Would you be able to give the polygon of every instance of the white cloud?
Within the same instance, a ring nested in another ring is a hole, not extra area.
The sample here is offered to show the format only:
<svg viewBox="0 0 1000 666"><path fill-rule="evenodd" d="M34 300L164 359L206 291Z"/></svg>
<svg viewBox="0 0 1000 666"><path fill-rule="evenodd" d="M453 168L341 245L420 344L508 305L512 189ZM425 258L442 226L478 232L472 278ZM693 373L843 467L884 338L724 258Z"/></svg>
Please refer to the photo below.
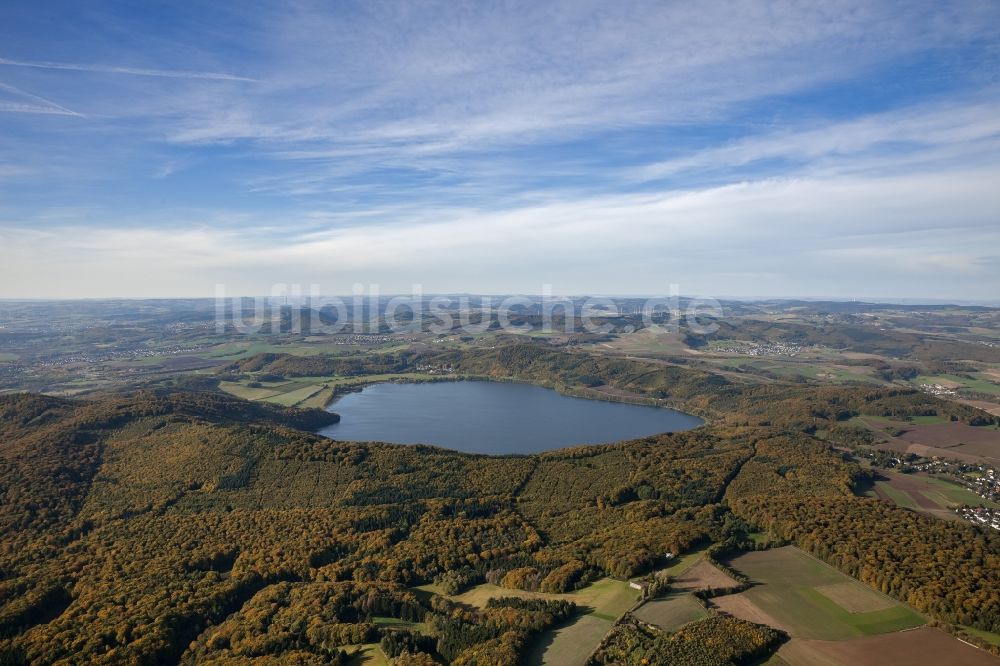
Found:
<svg viewBox="0 0 1000 666"><path fill-rule="evenodd" d="M997 169L877 179L775 180L679 193L642 196L613 196L494 212L443 210L362 226L296 233L297 220L288 220L288 233L276 236L275 225L221 231L216 225L173 230L106 228L80 233L68 228L41 230L7 228L0 236L7 253L3 296L129 295L211 295L215 282L227 282L230 293L266 293L275 282L319 283L326 292L346 293L354 282L378 282L384 292L408 290L412 283L422 283L427 291L538 292L546 282L566 292L633 293L665 290L673 282L692 293L803 295L822 292L831 279L858 295L883 296L923 290L928 297L992 297L1000 286L988 254L1000 241L994 212L1000 209ZM33 283L11 281L18 275L32 275Z"/></svg>
<svg viewBox="0 0 1000 666"><path fill-rule="evenodd" d="M210 24L143 42L142 50L102 43L88 65L43 52L6 54L1 110L30 112L4 117L17 131L0 134L7 177L30 169L48 188L33 197L12 191L0 211L0 237L7 255L0 268L6 295L208 294L217 281L230 282L234 292L260 293L275 281L319 282L344 292L355 279L403 289L416 280L435 290L536 291L547 281L567 291L636 292L674 281L700 292L794 294L829 293L828 285L911 294L929 290L997 289L984 253L996 241L1000 132L996 82L969 81L932 102L925 94L904 95L894 108L862 116L846 101L808 115L792 104L793 125L779 125L782 95L838 96L836 87L905 61L996 39L1000 30L1000 6L990 2L920 3L837 0L830 2L609 3L582 1L496 6L477 3L363 3L348 10L306 1L246 14L228 48L212 49L221 36ZM693 127L703 138L657 156L652 146L613 145L620 135L681 136ZM560 155L561 143L573 141L576 153ZM71 121L32 113L79 115ZM126 22L115 33L133 34Z"/></svg>
<svg viewBox="0 0 1000 666"><path fill-rule="evenodd" d="M167 103L159 112L172 115L165 131L169 140L195 144L249 140L282 157L351 157L360 153L406 165L416 158L514 144L546 143L616 127L723 119L738 105L851 77L879 61L989 33L990 21L977 23L974 9L844 1L821 4L736 2L718 3L631 3L620 6L581 2L529 5L506 11L497 8L456 10L453 3L415 7L371 5L350 20L308 5L278 16L260 48L269 55L260 75L263 85L246 88L198 88ZM931 35L922 28L930 21L941 22Z"/></svg>
<svg viewBox="0 0 1000 666"><path fill-rule="evenodd" d="M15 98L26 99L32 103L26 103L18 101L0 101L0 110L10 112L33 113L56 115L78 116L82 115L50 100L8 84L0 82L0 90Z"/></svg>
<svg viewBox="0 0 1000 666"><path fill-rule="evenodd" d="M737 169L763 160L781 159L797 166L804 163L813 168L835 164L842 170L860 171L871 168L873 159L880 170L890 163L910 163L913 151L921 161L927 161L928 156L952 158L957 149L965 153L982 151L984 142L990 142L993 152L1000 137L1000 101L994 99L988 102L954 102L927 107L907 108L865 116L848 121L825 122L809 128L787 130L749 138L635 169L632 175L641 180L661 179L685 172Z"/></svg>
<svg viewBox="0 0 1000 666"><path fill-rule="evenodd" d="M223 73L176 70L168 70L91 64L17 60L0 57L0 66L26 67L30 68L85 72L107 74L120 74L125 75L204 80L212 80L254 82L255 79Z"/></svg>

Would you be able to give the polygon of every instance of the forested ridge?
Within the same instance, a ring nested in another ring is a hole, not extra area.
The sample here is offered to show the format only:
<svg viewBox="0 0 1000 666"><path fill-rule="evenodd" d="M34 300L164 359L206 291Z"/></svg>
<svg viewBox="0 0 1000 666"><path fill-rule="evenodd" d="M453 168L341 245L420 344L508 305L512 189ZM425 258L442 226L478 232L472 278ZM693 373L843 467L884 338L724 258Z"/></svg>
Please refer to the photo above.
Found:
<svg viewBox="0 0 1000 666"><path fill-rule="evenodd" d="M167 661L230 663L292 655L301 663L335 663L345 646L384 639L401 652L430 651L456 664L510 664L537 632L565 620L575 609L513 600L479 611L451 606L445 597L412 594L413 586L433 582L453 593L487 580L511 588L566 592L605 574L623 578L647 571L667 554L729 539L736 516L804 549L938 619L1000 630L1000 541L970 526L934 521L851 492L865 473L812 434L857 414L935 414L972 422L983 413L903 389L742 386L702 372L521 345L485 351L396 355L377 363L403 369L432 360L478 375L575 386L583 376L635 393L693 405L714 418L698 430L601 446L579 447L532 456L488 457L420 446L336 442L310 433L333 417L325 412L272 407L209 393L150 391L110 395L87 401L21 394L0 396L0 653L7 663L160 663ZM724 628L747 641L733 647L734 660L773 643L773 637L750 627ZM423 623L428 637L392 634L373 621L376 615ZM691 640L661 648L698 651L698 636L713 626L691 625ZM651 647L634 635L612 649L644 655ZM259 360L250 366L266 371L285 357Z"/></svg>

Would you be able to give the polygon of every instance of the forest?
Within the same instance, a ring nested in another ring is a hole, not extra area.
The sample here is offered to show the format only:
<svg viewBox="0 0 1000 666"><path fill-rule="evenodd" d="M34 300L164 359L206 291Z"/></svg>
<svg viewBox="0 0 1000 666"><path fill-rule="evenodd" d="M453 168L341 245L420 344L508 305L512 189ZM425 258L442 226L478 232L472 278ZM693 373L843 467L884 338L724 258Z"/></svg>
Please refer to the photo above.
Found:
<svg viewBox="0 0 1000 666"><path fill-rule="evenodd" d="M700 412L708 423L694 430L599 446L576 447L529 456L488 457L423 446L336 442L311 432L338 417L327 412L247 402L211 391L132 390L78 400L29 394L0 394L0 663L247 663L279 657L298 663L344 663L358 644L379 643L398 663L516 664L540 632L565 623L579 610L569 603L502 597L479 609L456 605L446 597L487 581L512 591L569 592L605 575L621 579L645 574L671 556L708 544L745 547L751 529L778 543L792 543L848 574L940 621L1000 632L1000 539L966 524L938 521L853 493L869 474L815 434L834 431L856 414L928 415L980 424L993 416L904 387L744 385L718 375L523 343L486 350L397 352L331 367L331 359L260 355L229 366L224 372L378 372L445 363L483 377L529 381L567 389L596 381ZM715 616L668 635L624 621L593 657L598 664L745 663L773 651L781 636L764 626ZM445 594L417 593L417 587L433 584ZM390 618L411 628L389 627L379 618Z"/></svg>

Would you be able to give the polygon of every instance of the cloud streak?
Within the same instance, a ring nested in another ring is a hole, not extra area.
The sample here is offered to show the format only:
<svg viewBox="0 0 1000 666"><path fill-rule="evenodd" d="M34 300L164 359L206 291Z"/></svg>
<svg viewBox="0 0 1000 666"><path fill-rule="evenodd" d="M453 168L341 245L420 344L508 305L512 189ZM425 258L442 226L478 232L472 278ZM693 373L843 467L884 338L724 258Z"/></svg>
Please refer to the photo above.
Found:
<svg viewBox="0 0 1000 666"><path fill-rule="evenodd" d="M983 248L997 245L995 183L1000 175L1000 93L995 78L1000 4L970 0L948 3L842 0L821 3L740 1L693 3L636 0L612 5L592 0L509 3L325 3L308 1L235 11L205 6L151 17L96 0L55 25L40 15L30 40L17 40L18 25L0 26L2 94L0 148L5 163L32 170L35 182L13 175L0 184L0 234L16 259L6 264L7 286L35 294L210 293L216 279L233 283L231 293L267 291L268 281L376 281L405 291L412 280L439 290L537 290L545 280L570 291L651 291L668 279L704 292L807 295L831 284L857 294L878 289L906 296L1000 290ZM85 114L87 123L40 116ZM147 69L108 63L170 64Z"/></svg>
<svg viewBox="0 0 1000 666"><path fill-rule="evenodd" d="M0 66L5 66L108 74L200 80L246 82L258 82L253 78L224 73L144 68L90 64L79 64L58 62L32 61L17 60L0 57Z"/></svg>
<svg viewBox="0 0 1000 666"><path fill-rule="evenodd" d="M28 99L41 104L41 106L4 102L0 102L0 110L12 112L34 113L83 117L81 114L40 96L20 89L14 86L0 82L0 89L16 96Z"/></svg>

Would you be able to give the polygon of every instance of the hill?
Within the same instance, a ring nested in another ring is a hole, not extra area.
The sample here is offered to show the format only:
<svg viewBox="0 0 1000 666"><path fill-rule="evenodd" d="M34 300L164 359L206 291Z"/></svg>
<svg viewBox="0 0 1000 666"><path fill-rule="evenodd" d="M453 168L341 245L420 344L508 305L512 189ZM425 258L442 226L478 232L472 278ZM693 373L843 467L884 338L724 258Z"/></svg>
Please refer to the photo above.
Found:
<svg viewBox="0 0 1000 666"><path fill-rule="evenodd" d="M646 364L516 347L478 356L447 355L447 361L495 376L575 378L584 375L631 390L653 393L661 389L717 415L709 425L684 433L514 457L477 456L429 447L335 442L309 432L336 415L252 403L211 393L142 391L79 401L24 394L0 396L0 649L8 663L152 663L287 657L306 663L336 663L347 646L377 640L391 631L374 623L376 616L423 623L432 636L428 649L457 663L486 663L474 655L522 653L534 634L562 620L572 609L545 605L458 609L442 596L412 595L414 587L432 582L453 592L484 581L555 592L572 590L601 576L631 577L649 571L665 557L711 542L725 548L751 544L748 532L761 529L774 542L788 541L937 618L993 631L1000 629L1000 542L968 525L935 521L852 493L866 473L812 434L858 412L936 412L956 418L974 417L975 411L913 391L851 388L739 387L679 370L666 381Z"/></svg>

